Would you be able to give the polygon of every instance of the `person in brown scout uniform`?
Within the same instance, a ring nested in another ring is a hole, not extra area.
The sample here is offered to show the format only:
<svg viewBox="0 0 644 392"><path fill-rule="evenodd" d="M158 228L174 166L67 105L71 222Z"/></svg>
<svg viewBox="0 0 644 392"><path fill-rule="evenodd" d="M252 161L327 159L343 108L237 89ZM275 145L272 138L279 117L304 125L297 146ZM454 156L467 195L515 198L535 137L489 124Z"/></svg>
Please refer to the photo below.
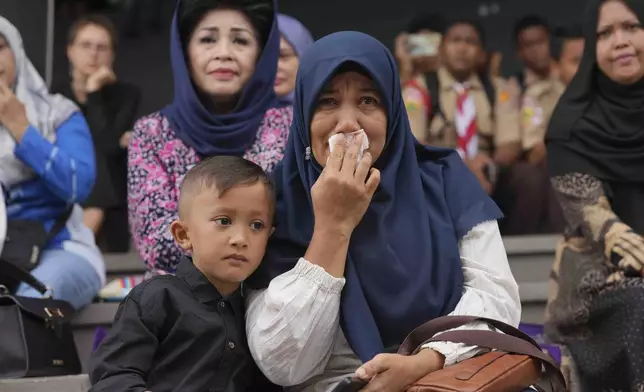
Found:
<svg viewBox="0 0 644 392"><path fill-rule="evenodd" d="M566 86L570 83L577 71L582 58L584 47L584 40L582 28L577 24L572 24L567 26L559 28L556 33L559 42L558 51L555 55L558 64L559 76L560 81Z"/></svg>
<svg viewBox="0 0 644 392"><path fill-rule="evenodd" d="M554 54L557 61L557 72L552 74L548 78L536 80L531 77L526 79L526 86L522 101L522 147L528 153L526 157L529 163L538 164L543 162L545 155L545 149L544 138L547 126L555 106L564 91L567 84L571 81L577 70L583 51L584 43L580 27L572 25L557 30L556 36L559 40L559 52ZM534 73L527 70L526 75L534 75Z"/></svg>
<svg viewBox="0 0 644 392"><path fill-rule="evenodd" d="M486 74L478 72L480 54L483 49L483 31L475 22L459 20L450 23L445 31L439 54L443 63L436 73L429 73L414 79L405 86L403 94L412 131L418 140L427 144L457 149L485 190L490 194L505 213L506 218L502 223L502 229L508 234L522 234L531 229L530 224L537 228L540 216L533 215L533 211L541 212L533 204L532 196L541 185L534 180L540 178L538 170L531 165L518 161L521 154L521 140L519 112L519 90L500 78L491 78Z"/></svg>
<svg viewBox="0 0 644 392"><path fill-rule="evenodd" d="M398 35L395 40L395 56L398 66L401 84L404 85L421 74L428 72L435 72L439 67L438 45L433 42L440 42L445 26L445 19L439 14L421 14L411 20L405 30Z"/></svg>
<svg viewBox="0 0 644 392"><path fill-rule="evenodd" d="M527 161L534 164L540 164L545 156L545 146L543 142L546 127L555 105L564 90L563 84L559 81L555 63L551 54L551 40L550 29L546 21L537 15L529 15L520 19L514 27L517 55L525 67L520 73L510 79L510 83L517 85L521 91L521 112L522 146Z"/></svg>
<svg viewBox="0 0 644 392"><path fill-rule="evenodd" d="M528 15L521 18L515 23L514 30L514 39L516 50L516 55L525 68L509 80L517 83L523 92L533 84L550 78L557 79L558 73L557 65L555 61L552 57L551 48L551 32L547 21L543 18L537 15Z"/></svg>
<svg viewBox="0 0 644 392"><path fill-rule="evenodd" d="M563 219L560 207L554 198L550 186L545 163L546 151L544 141L546 128L555 106L566 87L559 81L560 73L551 53L551 38L550 29L546 21L537 15L529 15L520 19L515 26L515 38L517 55L526 68L521 73L510 79L510 83L521 91L521 144L524 160L538 169L538 180L541 185L532 196L534 200L535 206L539 206L540 217L531 230L538 233L549 232L560 232L563 228Z"/></svg>

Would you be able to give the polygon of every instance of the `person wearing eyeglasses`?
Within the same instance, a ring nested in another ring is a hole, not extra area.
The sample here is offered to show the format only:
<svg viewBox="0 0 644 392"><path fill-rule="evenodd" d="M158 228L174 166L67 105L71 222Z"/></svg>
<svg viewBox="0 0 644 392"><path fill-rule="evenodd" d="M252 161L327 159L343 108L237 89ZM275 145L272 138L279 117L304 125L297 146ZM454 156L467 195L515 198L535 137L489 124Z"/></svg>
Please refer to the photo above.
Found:
<svg viewBox="0 0 644 392"><path fill-rule="evenodd" d="M52 90L72 100L82 109L90 127L96 151L97 177L93 192L83 206L85 211L84 223L94 232L103 251L108 252L128 252L130 243L127 215L127 148L141 97L139 88L117 79L113 66L117 43L117 35L113 23L104 15L89 15L80 18L69 28L67 54L70 65L70 78Z"/></svg>

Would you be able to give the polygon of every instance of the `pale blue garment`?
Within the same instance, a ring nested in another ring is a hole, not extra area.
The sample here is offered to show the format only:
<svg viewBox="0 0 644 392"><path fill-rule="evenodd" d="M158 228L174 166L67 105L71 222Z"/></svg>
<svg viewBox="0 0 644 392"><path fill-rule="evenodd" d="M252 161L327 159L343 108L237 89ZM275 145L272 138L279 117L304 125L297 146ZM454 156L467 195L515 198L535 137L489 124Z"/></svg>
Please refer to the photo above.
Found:
<svg viewBox="0 0 644 392"><path fill-rule="evenodd" d="M75 309L79 309L91 302L102 286L101 280L94 267L79 255L63 249L51 249L43 252L40 263L31 273L42 282L46 282L47 287L52 290L54 298L69 302ZM16 294L20 296L31 297L40 297L41 295L38 291L23 282L19 287Z"/></svg>

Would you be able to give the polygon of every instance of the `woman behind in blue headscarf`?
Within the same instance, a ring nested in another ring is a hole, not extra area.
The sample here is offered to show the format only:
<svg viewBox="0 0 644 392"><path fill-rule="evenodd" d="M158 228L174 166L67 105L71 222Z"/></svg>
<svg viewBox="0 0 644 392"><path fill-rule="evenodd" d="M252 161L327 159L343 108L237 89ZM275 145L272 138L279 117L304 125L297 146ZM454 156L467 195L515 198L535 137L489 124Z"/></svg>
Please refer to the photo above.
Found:
<svg viewBox="0 0 644 392"><path fill-rule="evenodd" d="M293 102L295 83L296 76L300 60L303 54L313 43L312 35L304 25L296 19L290 16L283 14L278 14L278 27L281 35L280 46L280 54L277 74L275 82L275 91L281 105L286 106L291 106Z"/></svg>
<svg viewBox="0 0 644 392"><path fill-rule="evenodd" d="M468 358L480 352L479 348L443 342L429 344L419 354L405 357L394 354L378 355L399 344L413 328L442 315L477 315L497 319L516 326L520 318L518 287L511 273L497 223L502 214L453 150L420 146L411 133L402 98L395 61L389 51L373 37L355 32L340 32L317 41L303 56L296 83L293 126L284 159L274 172L277 191L277 227L259 271L246 284L252 288L248 296L247 333L252 354L263 372L275 383L299 391L330 391L340 379L354 374L371 381L364 391L383 390L397 392L428 373ZM370 145L360 160L360 138L353 139L345 153L346 135L362 129ZM333 144L334 152L330 153L329 137L342 134ZM466 328L489 328L479 323Z"/></svg>
<svg viewBox="0 0 644 392"><path fill-rule="evenodd" d="M182 253L170 235L169 226L176 217L180 182L187 171L201 159L217 155L231 155L242 156L270 171L282 158L292 117L292 107L279 107L273 88L277 68L280 36L277 28L275 0L179 0L171 26L171 58L174 80L174 101L164 109L140 119L136 124L128 150L128 203L130 227L138 251L152 273L174 272Z"/></svg>

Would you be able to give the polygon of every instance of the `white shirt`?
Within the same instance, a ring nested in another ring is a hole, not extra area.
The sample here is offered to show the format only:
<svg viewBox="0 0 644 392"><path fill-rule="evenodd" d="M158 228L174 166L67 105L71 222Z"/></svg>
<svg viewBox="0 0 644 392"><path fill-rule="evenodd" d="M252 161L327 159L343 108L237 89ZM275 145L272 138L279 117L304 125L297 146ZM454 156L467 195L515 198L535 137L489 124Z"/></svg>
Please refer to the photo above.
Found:
<svg viewBox="0 0 644 392"><path fill-rule="evenodd" d="M291 270L273 279L267 289L253 292L247 297L246 326L250 351L261 370L273 383L286 387L285 391L328 392L342 379L353 374L362 363L351 349L339 325L341 292L346 279L333 277L320 267L300 258L296 266ZM451 315L465 315L482 316L502 321L513 326L518 326L522 314L518 286L511 272L503 243L496 221L489 221L476 226L458 243L464 276L463 295ZM457 343L435 342L425 345L445 355L445 366L468 359L484 350L480 348ZM464 329L491 329L486 323L476 322L460 328Z"/></svg>

